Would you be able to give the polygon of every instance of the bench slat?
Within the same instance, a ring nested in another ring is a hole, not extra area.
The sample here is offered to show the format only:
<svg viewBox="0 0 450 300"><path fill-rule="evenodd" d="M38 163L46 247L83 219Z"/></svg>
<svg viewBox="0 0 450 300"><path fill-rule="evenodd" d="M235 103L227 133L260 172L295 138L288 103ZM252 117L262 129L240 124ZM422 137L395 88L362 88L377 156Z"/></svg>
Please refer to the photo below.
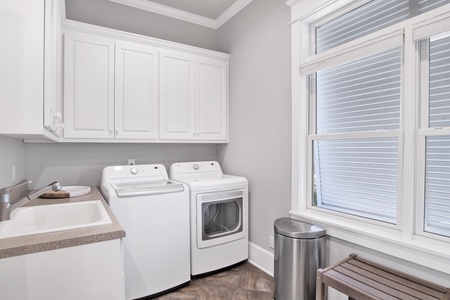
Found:
<svg viewBox="0 0 450 300"><path fill-rule="evenodd" d="M446 293L429 287L423 284L411 281L407 279L403 276L396 275L382 269L368 265L356 260L354 260L346 265L349 268L354 268L358 270L367 276L374 276L370 277L377 280L382 280L387 285L391 287L397 288L411 295L419 295L421 299L440 299Z"/></svg>
<svg viewBox="0 0 450 300"><path fill-rule="evenodd" d="M323 274L322 275L322 282L327 285L332 287L341 292L353 298L360 300L380 299L381 300L397 300L399 299L392 296L381 291L366 285L352 278L338 272L333 269Z"/></svg>
<svg viewBox="0 0 450 300"><path fill-rule="evenodd" d="M427 294L422 294L428 298L422 298L421 297L423 295L417 295L406 293L400 289L394 284L393 286L384 284L385 280L377 281L378 278L373 278L374 274L370 273L366 276L352 270L348 269L343 266L337 266L334 270L354 279L360 282L365 285L369 286L392 296L399 299L410 300L424 299L429 300L438 300L438 298L429 298Z"/></svg>
<svg viewBox="0 0 450 300"><path fill-rule="evenodd" d="M395 273L391 270L386 268L364 262L358 259L352 260L347 262L360 268L387 278L398 283L408 287L425 293L431 296L435 297L439 299L446 293L446 289L442 287L407 274L396 272Z"/></svg>

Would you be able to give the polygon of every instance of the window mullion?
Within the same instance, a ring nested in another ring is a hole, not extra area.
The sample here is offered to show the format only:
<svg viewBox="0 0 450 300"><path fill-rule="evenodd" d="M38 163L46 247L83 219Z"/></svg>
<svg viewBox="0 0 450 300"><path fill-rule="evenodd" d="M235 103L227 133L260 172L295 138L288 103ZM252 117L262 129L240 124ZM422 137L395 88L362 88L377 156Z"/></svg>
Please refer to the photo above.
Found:
<svg viewBox="0 0 450 300"><path fill-rule="evenodd" d="M415 183L415 177L416 165L415 161L416 155L415 150L416 140L415 142L417 107L418 109L416 97L418 90L416 65L418 60L416 53L416 45L413 39L413 31L410 25L405 30L405 40L402 67L402 87L401 124L403 131L403 135L400 139L399 146L399 180L398 192L399 198L398 204L399 222L404 238L411 239L414 233L414 214L415 208L413 199L415 199L415 191L413 187Z"/></svg>

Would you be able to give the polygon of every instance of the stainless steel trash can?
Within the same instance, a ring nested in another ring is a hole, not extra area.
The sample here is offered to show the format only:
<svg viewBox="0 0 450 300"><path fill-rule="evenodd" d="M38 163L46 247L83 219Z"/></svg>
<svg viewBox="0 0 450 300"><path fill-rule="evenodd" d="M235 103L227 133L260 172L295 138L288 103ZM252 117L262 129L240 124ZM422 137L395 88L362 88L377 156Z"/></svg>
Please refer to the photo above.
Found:
<svg viewBox="0 0 450 300"><path fill-rule="evenodd" d="M275 236L274 263L274 276L275 284L274 299L279 300L311 300L315 299L316 282L316 273L317 269L325 267L326 252L326 230L318 226L305 223L289 218L279 218L274 223Z"/></svg>

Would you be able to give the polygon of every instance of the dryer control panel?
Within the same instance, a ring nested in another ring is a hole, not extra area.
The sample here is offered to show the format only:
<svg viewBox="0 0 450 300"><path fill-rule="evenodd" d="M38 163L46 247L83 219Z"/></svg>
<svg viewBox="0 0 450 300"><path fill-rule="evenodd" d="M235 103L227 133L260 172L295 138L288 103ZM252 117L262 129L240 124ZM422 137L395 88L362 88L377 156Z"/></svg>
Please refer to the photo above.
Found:
<svg viewBox="0 0 450 300"><path fill-rule="evenodd" d="M170 177L173 179L180 179L189 177L191 178L196 176L201 177L219 175L219 176L223 174L222 170L219 163L215 161L204 161L200 162L193 162L175 163L171 165L170 170Z"/></svg>

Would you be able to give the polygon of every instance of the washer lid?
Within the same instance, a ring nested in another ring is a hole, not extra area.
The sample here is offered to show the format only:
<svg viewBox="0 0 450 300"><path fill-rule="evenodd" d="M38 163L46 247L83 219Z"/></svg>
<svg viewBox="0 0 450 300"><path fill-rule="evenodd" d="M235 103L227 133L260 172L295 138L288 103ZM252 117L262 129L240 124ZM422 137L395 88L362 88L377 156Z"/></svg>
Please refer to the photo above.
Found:
<svg viewBox="0 0 450 300"><path fill-rule="evenodd" d="M274 223L274 228L275 232L288 237L294 238L298 238L309 239L318 238L322 237L326 235L326 230L318 226L306 223L304 223L294 219L284 217L277 219Z"/></svg>

